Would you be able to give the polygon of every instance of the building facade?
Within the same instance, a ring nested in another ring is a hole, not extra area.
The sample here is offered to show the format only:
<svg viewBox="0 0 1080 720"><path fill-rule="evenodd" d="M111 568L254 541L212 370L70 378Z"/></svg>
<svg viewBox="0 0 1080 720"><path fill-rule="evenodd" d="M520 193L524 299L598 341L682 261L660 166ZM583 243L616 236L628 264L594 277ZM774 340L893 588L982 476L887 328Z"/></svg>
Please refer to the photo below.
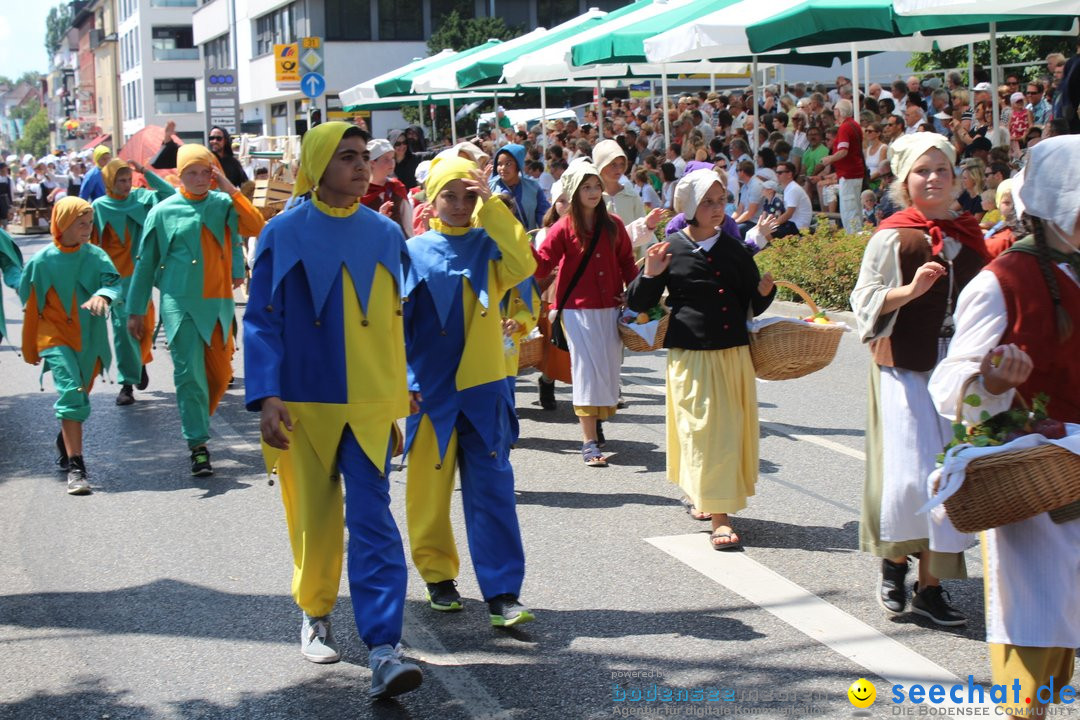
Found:
<svg viewBox="0 0 1080 720"><path fill-rule="evenodd" d="M109 144L117 151L124 140L119 85L119 35L118 31L117 0L92 0L88 9L94 15L94 28L90 31L89 45L92 52L95 71L96 112L94 118L100 134L110 136Z"/></svg>
<svg viewBox="0 0 1080 720"><path fill-rule="evenodd" d="M202 76L203 65L193 41L192 17L198 0L117 0L117 53L119 64L119 85L122 138L121 144L147 125L165 126L170 119L175 122L178 136L189 142L206 142L203 115L196 100L196 83Z"/></svg>
<svg viewBox="0 0 1080 720"><path fill-rule="evenodd" d="M275 82L273 45L296 42L301 37L314 36L324 38L326 93L315 105L322 118L333 119L340 107L337 96L342 90L428 55L427 40L445 15L455 9L465 17L500 16L510 25L518 25L527 30L540 26L551 27L599 5L603 10L625 6L625 0L510 0L203 0L193 19L194 41L201 49L206 68L237 68L243 132L264 135L296 134L306 127L307 100L299 90L278 90ZM400 113L379 111L368 121L374 134L383 135L389 128L403 126ZM197 95L201 104L203 96L201 81Z"/></svg>

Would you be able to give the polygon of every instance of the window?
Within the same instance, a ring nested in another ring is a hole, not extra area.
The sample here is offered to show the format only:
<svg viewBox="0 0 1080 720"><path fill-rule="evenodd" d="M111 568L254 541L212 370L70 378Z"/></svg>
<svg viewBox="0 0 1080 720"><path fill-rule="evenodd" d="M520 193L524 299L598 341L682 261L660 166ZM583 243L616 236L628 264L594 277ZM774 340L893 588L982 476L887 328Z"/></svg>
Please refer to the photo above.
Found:
<svg viewBox="0 0 1080 720"><path fill-rule="evenodd" d="M470 19L475 17L475 3L470 0L430 0L431 26L433 31L438 29L442 22L442 20L454 10L456 10L462 19Z"/></svg>
<svg viewBox="0 0 1080 720"><path fill-rule="evenodd" d="M516 0L496 0L494 4L496 16L502 18L507 27L515 27L527 28L531 27L530 10L530 3Z"/></svg>
<svg viewBox="0 0 1080 720"><path fill-rule="evenodd" d="M199 56L198 48L194 47L192 26L181 26L157 27L152 28L152 39L153 57L155 61L186 60L198 60Z"/></svg>
<svg viewBox="0 0 1080 720"><path fill-rule="evenodd" d="M378 4L379 20L379 39L383 41L399 40L423 40L423 5L422 0L379 0Z"/></svg>
<svg viewBox="0 0 1080 720"><path fill-rule="evenodd" d="M591 7L596 7L603 11L610 12L621 8L629 4L629 0L592 0L587 4Z"/></svg>
<svg viewBox="0 0 1080 720"><path fill-rule="evenodd" d="M191 113L196 111L195 80L188 78L183 79L154 79L155 114L162 115L170 115L180 113Z"/></svg>
<svg viewBox="0 0 1080 720"><path fill-rule="evenodd" d="M537 26L551 28L579 15L577 0L537 0Z"/></svg>
<svg viewBox="0 0 1080 720"><path fill-rule="evenodd" d="M273 12L255 19L254 48L254 56L260 56L272 53L274 45L291 43L296 41L295 27L296 3L292 3Z"/></svg>
<svg viewBox="0 0 1080 720"><path fill-rule="evenodd" d="M231 68L232 64L229 42L229 35L226 34L207 42L203 46L203 52L207 69Z"/></svg>
<svg viewBox="0 0 1080 720"><path fill-rule="evenodd" d="M150 0L151 7L189 7L194 8L197 4L196 0Z"/></svg>
<svg viewBox="0 0 1080 720"><path fill-rule="evenodd" d="M370 11L371 7L370 0L325 0L326 41L363 41L372 40Z"/></svg>

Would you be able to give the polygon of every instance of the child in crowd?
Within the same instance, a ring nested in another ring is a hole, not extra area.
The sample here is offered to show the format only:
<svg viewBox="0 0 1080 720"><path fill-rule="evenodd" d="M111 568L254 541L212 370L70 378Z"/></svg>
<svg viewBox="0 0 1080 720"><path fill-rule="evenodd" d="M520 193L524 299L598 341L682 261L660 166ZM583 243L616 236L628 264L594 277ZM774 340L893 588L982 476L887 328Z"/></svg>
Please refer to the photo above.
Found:
<svg viewBox="0 0 1080 720"><path fill-rule="evenodd" d="M871 190L864 190L861 194L863 220L864 224L873 227L877 226L877 205L878 199L875 193Z"/></svg>
<svg viewBox="0 0 1080 720"><path fill-rule="evenodd" d="M120 276L105 251L88 243L93 229L93 210L89 202L76 197L65 197L54 206L51 225L52 243L34 255L23 270L18 292L24 305L22 349L24 360L32 365L44 361L44 372L51 372L59 397L54 406L56 416L61 422L61 431L56 440L59 467L67 473L67 493L73 495L87 495L92 491L83 457L83 424L90 415L89 393L95 378L111 361L105 317L111 304L120 298Z"/></svg>
<svg viewBox="0 0 1080 720"><path fill-rule="evenodd" d="M763 196L762 209L762 215L769 215L778 216L784 213L785 208L782 195L778 194L779 186L778 181L772 180L767 180L762 183Z"/></svg>
<svg viewBox="0 0 1080 720"><path fill-rule="evenodd" d="M1024 146L1026 135L1033 123L1032 115L1030 111L1026 109L1026 101L1022 92L1014 92L1010 97L1010 107L1009 130L1011 154L1014 158L1019 157Z"/></svg>
<svg viewBox="0 0 1080 720"><path fill-rule="evenodd" d="M427 586L427 596L432 610L457 612L463 605L455 584L460 565L450 519L450 505L456 469L460 466L464 510L472 561L493 626L507 627L530 621L534 615L518 601L526 567L514 496L514 476L508 454L519 430L505 373L503 325L495 304L536 269L526 231L503 202L492 202L488 180L473 162L459 157L437 157L431 164L425 191L434 209L429 231L407 241L411 266L406 284L405 327L410 389L416 411L407 419L405 449L408 459L406 506L412 558Z"/></svg>
<svg viewBox="0 0 1080 720"><path fill-rule="evenodd" d="M1002 215L998 208L996 199L997 191L994 189L987 189L980 194L981 206L984 214L980 222L980 226L983 230L987 230L1002 220Z"/></svg>

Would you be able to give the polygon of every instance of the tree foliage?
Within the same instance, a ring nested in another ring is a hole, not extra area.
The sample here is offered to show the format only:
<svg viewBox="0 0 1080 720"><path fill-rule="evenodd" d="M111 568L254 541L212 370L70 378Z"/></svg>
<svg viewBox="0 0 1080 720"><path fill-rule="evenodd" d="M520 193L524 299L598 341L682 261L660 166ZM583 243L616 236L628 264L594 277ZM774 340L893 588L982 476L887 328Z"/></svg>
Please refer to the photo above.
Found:
<svg viewBox="0 0 1080 720"><path fill-rule="evenodd" d="M1043 61L1050 54L1056 52L1061 53L1068 57L1073 54L1075 39L1071 37L1038 35L1002 37L997 39L998 59L999 66L1028 62L1037 63L1040 67L1032 66L1025 71L1025 79L1029 79L1038 74L1045 74L1047 69ZM919 73L940 69L955 68L967 69L968 65L968 49L966 45L949 50L913 53L908 66ZM977 72L983 68L986 74L983 80L989 80L990 53L989 40L974 44L974 56Z"/></svg>
<svg viewBox="0 0 1080 720"><path fill-rule="evenodd" d="M24 127L22 137L15 143L18 154L29 153L37 157L45 155L49 150L49 122L47 113L44 107L40 107L35 115L27 121Z"/></svg>
<svg viewBox="0 0 1080 720"><path fill-rule="evenodd" d="M71 25L73 17L71 6L67 2L50 9L46 22L45 46L50 59L59 49Z"/></svg>
<svg viewBox="0 0 1080 720"><path fill-rule="evenodd" d="M433 55L447 48L460 51L480 45L491 39L508 40L522 35L523 29L518 26L508 27L502 18L496 17L467 18L456 8L443 17L428 42L429 53Z"/></svg>

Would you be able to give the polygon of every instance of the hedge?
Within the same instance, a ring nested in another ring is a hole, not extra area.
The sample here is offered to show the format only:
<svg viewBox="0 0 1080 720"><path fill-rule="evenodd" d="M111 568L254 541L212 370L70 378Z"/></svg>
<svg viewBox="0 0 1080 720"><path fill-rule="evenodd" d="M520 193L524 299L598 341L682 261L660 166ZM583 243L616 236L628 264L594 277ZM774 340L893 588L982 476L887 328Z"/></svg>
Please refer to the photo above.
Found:
<svg viewBox="0 0 1080 720"><path fill-rule="evenodd" d="M804 230L801 234L776 239L756 257L761 273L771 272L775 279L791 282L803 288L817 304L824 308L839 310L850 310L849 297L855 285L865 247L871 235L870 229L852 235L834 227L822 216L813 232ZM794 294L785 289L779 289L778 299L801 301Z"/></svg>

